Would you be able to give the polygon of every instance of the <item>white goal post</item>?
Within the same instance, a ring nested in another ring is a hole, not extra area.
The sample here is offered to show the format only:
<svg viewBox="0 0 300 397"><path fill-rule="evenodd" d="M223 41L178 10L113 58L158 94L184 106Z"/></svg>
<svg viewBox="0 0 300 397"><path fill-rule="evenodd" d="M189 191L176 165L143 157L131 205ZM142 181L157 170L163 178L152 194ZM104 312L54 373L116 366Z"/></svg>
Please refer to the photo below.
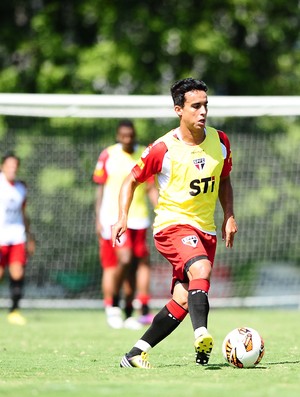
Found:
<svg viewBox="0 0 300 397"><path fill-rule="evenodd" d="M91 118L172 118L176 116L173 109L172 99L170 95L93 95L71 94L20 94L2 93L0 96L0 115L35 117L68 117ZM300 96L215 96L211 95L209 98L209 117L246 117L269 116L300 116Z"/></svg>

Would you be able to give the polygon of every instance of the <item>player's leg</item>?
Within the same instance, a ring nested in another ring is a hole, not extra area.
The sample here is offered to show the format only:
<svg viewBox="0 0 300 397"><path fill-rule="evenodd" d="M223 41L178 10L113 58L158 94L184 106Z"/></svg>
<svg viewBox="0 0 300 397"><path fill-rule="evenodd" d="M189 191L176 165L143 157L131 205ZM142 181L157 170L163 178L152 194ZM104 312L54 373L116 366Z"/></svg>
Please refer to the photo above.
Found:
<svg viewBox="0 0 300 397"><path fill-rule="evenodd" d="M5 261L3 249L1 248L4 248L0 246L0 282L3 279L5 271L5 263L6 265Z"/></svg>
<svg viewBox="0 0 300 397"><path fill-rule="evenodd" d="M150 283L151 271L149 257L147 256L142 258L138 259L137 275L136 274L137 284L137 299L140 305L141 315L139 319L140 322L145 325L150 324L153 320L154 316L151 313L149 304L151 296L150 293Z"/></svg>
<svg viewBox="0 0 300 397"><path fill-rule="evenodd" d="M210 276L216 248L216 236L208 235L188 225L176 225L167 228L155 236L155 243L158 250L169 260L173 267L173 273L177 280L185 280L187 277L189 282L188 295L188 308L194 330L196 355L196 363L207 364L213 343L212 337L207 330L207 324L209 309L208 293L210 285Z"/></svg>
<svg viewBox="0 0 300 397"><path fill-rule="evenodd" d="M107 322L110 327L115 329L119 329L123 327L122 311L118 305L114 306L113 305L114 296L115 292L115 277L117 266L117 259L113 248L110 240L100 238L99 243L99 256L102 269L102 276L101 285L104 303L106 318Z"/></svg>
<svg viewBox="0 0 300 397"><path fill-rule="evenodd" d="M126 273L126 277L123 283L124 306L124 311L125 317L124 324L124 328L135 330L138 330L142 328L142 326L133 315L134 308L133 307L133 301L135 296L136 288L136 266L130 266L130 270Z"/></svg>
<svg viewBox="0 0 300 397"><path fill-rule="evenodd" d="M103 268L102 279L102 288L104 304L105 311L106 317L107 322L110 327L116 329L121 329L123 326L122 309L117 305L113 306L113 298L115 289L115 281L114 283L116 268L114 267L109 267L104 269Z"/></svg>
<svg viewBox="0 0 300 397"><path fill-rule="evenodd" d="M175 266L173 266L173 270L172 293L174 298L155 316L151 325L142 337L135 345L122 359L120 365L122 367L128 367L149 368L150 364L148 363L146 355L148 351L174 331L183 320L187 313L188 283L188 279L186 276L186 283L182 282L184 281L183 271L177 276ZM173 258L176 257L179 262L180 260L180 256L177 251L178 242L173 240L174 233L165 230L155 235L155 245L159 252L169 260L169 256Z"/></svg>
<svg viewBox="0 0 300 397"><path fill-rule="evenodd" d="M173 332L183 320L187 314L187 303L188 291L187 293L188 284L176 283L173 294L173 299L168 302L160 312L156 314L151 325L141 338L137 342L134 346L122 359L120 365L122 367L133 367L147 369L151 367L147 359L147 354L151 348L155 346Z"/></svg>
<svg viewBox="0 0 300 397"><path fill-rule="evenodd" d="M10 311L8 315L8 321L13 324L20 325L25 325L27 321L24 316L20 313L19 308L20 301L23 296L24 286L24 278L25 274L24 269L24 265L19 262L14 262L9 265L10 289L11 304Z"/></svg>
<svg viewBox="0 0 300 397"><path fill-rule="evenodd" d="M149 253L149 249L147 243L147 229L139 229L137 230L131 230L133 243L133 249L134 259L137 263L137 271L136 275L137 285L137 295L136 297L140 307L141 313L139 320L142 324L146 325L151 324L154 316L150 312L149 301L150 303L150 279L151 273Z"/></svg>
<svg viewBox="0 0 300 397"><path fill-rule="evenodd" d="M121 291L122 287L123 287L125 305L124 310L125 318L124 323L124 327L130 329L137 330L141 328L141 324L132 316L133 312L133 301L136 289L136 264L133 259L133 233L131 229L127 229L125 233L121 237L120 241L118 241L115 250L118 261L118 266L117 266L115 282L116 293ZM119 295L115 295L115 301Z"/></svg>
<svg viewBox="0 0 300 397"><path fill-rule="evenodd" d="M208 293L210 286L211 262L206 258L196 261L189 267L188 274L190 280L189 284L188 299L188 304L191 321L194 330L195 342L194 344L196 353L196 363L204 365L208 363L213 345L213 339L207 329L209 309Z"/></svg>
<svg viewBox="0 0 300 397"><path fill-rule="evenodd" d="M5 270L5 266L3 265L2 267L1 260L1 246L0 249L0 284L4 276Z"/></svg>
<svg viewBox="0 0 300 397"><path fill-rule="evenodd" d="M17 310L19 309L19 304L21 299L23 295L24 279L25 272L24 271L24 266L19 262L14 262L10 264L9 264L10 286L11 297L12 301L12 305L10 311Z"/></svg>
<svg viewBox="0 0 300 397"><path fill-rule="evenodd" d="M123 288L124 306L124 310L125 318L127 318L132 317L134 309L133 306L133 302L135 294L136 288L136 270L133 268L126 273L126 276L123 282Z"/></svg>
<svg viewBox="0 0 300 397"><path fill-rule="evenodd" d="M10 311L8 317L8 322L18 325L25 325L26 321L25 317L20 313L19 308L20 301L23 296L24 291L24 287L25 267L27 259L26 251L26 247L25 243L8 246L7 256L7 260L10 280L10 290L11 304Z"/></svg>
<svg viewBox="0 0 300 397"><path fill-rule="evenodd" d="M216 236L209 235L196 230L196 235L198 239L197 247L198 251L198 255L190 258L190 260L185 263L185 270L189 278L189 291L188 302L191 321L193 326L195 339L196 363L204 365L208 363L213 345L213 339L207 330L209 310L209 300L208 295L210 287L210 278L216 250Z"/></svg>
<svg viewBox="0 0 300 397"><path fill-rule="evenodd" d="M114 288L115 267L104 267L106 268L102 268L102 275L101 286L104 304L104 307L112 307Z"/></svg>
<svg viewBox="0 0 300 397"><path fill-rule="evenodd" d="M114 305L119 304L120 294L125 279L129 279L132 265L133 256L132 249L132 245L130 233L129 229L127 229L118 242L115 248L115 252L117 260L117 265L115 279Z"/></svg>

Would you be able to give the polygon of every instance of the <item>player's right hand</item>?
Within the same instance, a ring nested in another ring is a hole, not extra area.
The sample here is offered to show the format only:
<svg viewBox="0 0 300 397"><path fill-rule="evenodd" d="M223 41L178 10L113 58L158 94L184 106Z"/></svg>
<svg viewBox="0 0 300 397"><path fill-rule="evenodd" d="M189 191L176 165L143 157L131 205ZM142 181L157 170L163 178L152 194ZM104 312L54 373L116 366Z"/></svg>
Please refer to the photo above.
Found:
<svg viewBox="0 0 300 397"><path fill-rule="evenodd" d="M120 238L122 235L127 229L126 223L125 225L120 221L117 222L117 223L112 226L112 246L115 247L117 241L120 242Z"/></svg>

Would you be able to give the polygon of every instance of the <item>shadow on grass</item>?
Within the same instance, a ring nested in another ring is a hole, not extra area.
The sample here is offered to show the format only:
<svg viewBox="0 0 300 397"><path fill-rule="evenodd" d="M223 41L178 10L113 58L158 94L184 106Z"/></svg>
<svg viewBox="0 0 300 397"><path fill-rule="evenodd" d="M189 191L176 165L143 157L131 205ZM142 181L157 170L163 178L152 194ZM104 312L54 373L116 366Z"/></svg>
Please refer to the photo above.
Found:
<svg viewBox="0 0 300 397"><path fill-rule="evenodd" d="M228 364L224 363L221 364L209 364L205 366L204 367L205 370L220 370L224 367L230 366Z"/></svg>
<svg viewBox="0 0 300 397"><path fill-rule="evenodd" d="M246 368L237 368L235 369L251 370L259 370L268 369L268 366L278 365L291 364L299 364L300 360L295 360L297 361L291 361L273 362L269 362L264 364L266 365L258 365L254 367ZM231 367L229 364L225 363L220 363L222 364L210 364L203 366L199 365L199 367L203 367L205 371L206 370L211 371L218 370L222 370L223 368L230 367L234 369L236 368L235 367ZM168 368L181 367L188 366L191 364L189 363L184 364L180 363L181 364L175 364L163 365L155 367L156 368Z"/></svg>
<svg viewBox="0 0 300 397"><path fill-rule="evenodd" d="M222 369L222 367L230 366L225 363L226 364L210 364L202 366L203 365L195 365L195 367L203 368L206 370L217 370ZM166 367L170 368L179 367L190 366L191 363L187 363L185 364L179 363L181 364L175 364L163 365L155 367L156 368L166 368Z"/></svg>
<svg viewBox="0 0 300 397"><path fill-rule="evenodd" d="M266 365L258 365L254 367L246 368L241 368L243 369L254 370L258 370L267 369L269 365L270 366L278 365L291 364L299 364L300 362L300 360L295 360L297 361L289 361L273 362L269 362L264 364ZM226 363L222 364L207 364L209 365L205 366L205 370L219 370L223 368L221 367L230 367L230 365Z"/></svg>
<svg viewBox="0 0 300 397"><path fill-rule="evenodd" d="M299 364L300 362L300 360L295 360L297 361L290 361L274 362L270 362L266 364L268 365L276 365L291 364Z"/></svg>
<svg viewBox="0 0 300 397"><path fill-rule="evenodd" d="M230 366L229 364L225 363L223 364L207 364L209 365L205 367L205 370L221 370L222 368L226 368L230 367L234 369L252 370L258 370L267 369L268 367L264 365L265 366L260 365L253 367L245 368L241 368Z"/></svg>

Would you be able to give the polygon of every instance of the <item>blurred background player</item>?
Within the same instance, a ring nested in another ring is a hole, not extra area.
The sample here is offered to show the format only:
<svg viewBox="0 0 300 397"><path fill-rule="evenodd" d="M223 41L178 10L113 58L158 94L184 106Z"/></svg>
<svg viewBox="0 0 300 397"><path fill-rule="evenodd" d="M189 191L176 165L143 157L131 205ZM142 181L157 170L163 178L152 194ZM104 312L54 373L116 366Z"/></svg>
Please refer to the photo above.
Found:
<svg viewBox="0 0 300 397"><path fill-rule="evenodd" d="M111 226L116 222L118 215L118 200L120 188L125 177L141 156L146 147L136 144L136 133L133 123L129 120L123 120L118 125L116 138L117 143L104 149L100 155L93 176L93 181L98 184L96 199L96 232L99 238L99 255L103 271L102 278L102 288L107 321L112 328L126 328L139 329L142 324L151 324L152 316L149 309L150 291L150 272L149 251L146 240L147 229L150 225L148 209L147 196L154 207L156 205L158 194L153 178L137 190L128 219L128 229L116 247L112 248L111 233ZM132 317L133 309L133 300L135 296L137 290L137 299L141 308L141 315L138 322ZM120 305L120 296L122 290L125 303L124 311L125 317L124 322Z"/></svg>
<svg viewBox="0 0 300 397"><path fill-rule="evenodd" d="M29 220L25 213L27 193L26 185L22 182L16 179L20 163L19 159L12 151L3 156L1 161L0 182L0 280L4 275L6 265L8 269L10 280L10 292L12 303L8 317L8 321L13 324L20 325L26 324L26 320L23 315L19 312L19 303L23 293L25 267L27 260L27 255L33 254L35 250L35 240L29 229Z"/></svg>

